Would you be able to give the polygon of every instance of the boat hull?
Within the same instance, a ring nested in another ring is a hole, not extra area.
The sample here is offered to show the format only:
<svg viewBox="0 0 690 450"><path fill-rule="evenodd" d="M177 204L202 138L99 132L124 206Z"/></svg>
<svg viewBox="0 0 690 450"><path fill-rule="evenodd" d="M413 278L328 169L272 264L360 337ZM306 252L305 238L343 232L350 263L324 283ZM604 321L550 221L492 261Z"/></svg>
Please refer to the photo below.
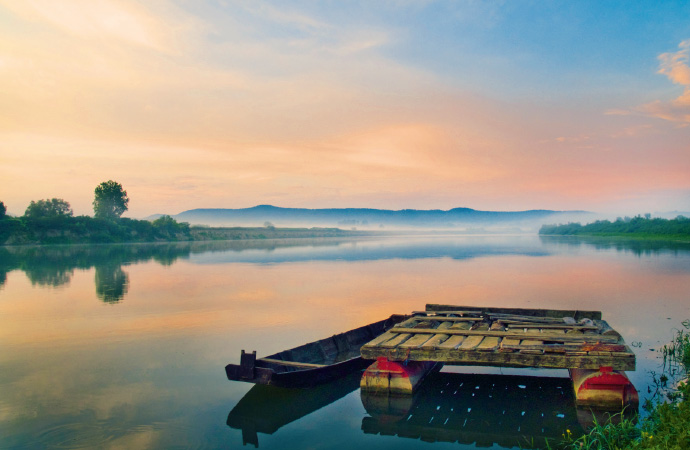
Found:
<svg viewBox="0 0 690 450"><path fill-rule="evenodd" d="M257 359L255 353L242 353L240 364L228 364L225 368L227 378L231 380L283 387L308 387L332 381L353 372L365 369L372 362L362 358L359 352L361 346L409 316L393 315L388 319L370 324L359 328L289 350L265 357L268 361ZM311 367L299 367L300 364Z"/></svg>

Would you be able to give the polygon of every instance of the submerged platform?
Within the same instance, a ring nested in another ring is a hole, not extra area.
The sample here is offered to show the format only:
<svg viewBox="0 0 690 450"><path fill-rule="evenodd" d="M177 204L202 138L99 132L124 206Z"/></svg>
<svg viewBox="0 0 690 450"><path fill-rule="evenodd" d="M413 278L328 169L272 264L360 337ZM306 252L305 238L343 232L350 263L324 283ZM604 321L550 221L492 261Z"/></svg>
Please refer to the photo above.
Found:
<svg viewBox="0 0 690 450"><path fill-rule="evenodd" d="M616 371L635 370L635 355L625 343L622 336L601 319L601 311L587 311L528 309L484 308L442 305L427 305L426 310L413 313L413 317L401 323L361 347L362 358L371 360L385 358L389 361L418 362L429 361L451 364L494 366L581 369L598 370L604 366Z"/></svg>

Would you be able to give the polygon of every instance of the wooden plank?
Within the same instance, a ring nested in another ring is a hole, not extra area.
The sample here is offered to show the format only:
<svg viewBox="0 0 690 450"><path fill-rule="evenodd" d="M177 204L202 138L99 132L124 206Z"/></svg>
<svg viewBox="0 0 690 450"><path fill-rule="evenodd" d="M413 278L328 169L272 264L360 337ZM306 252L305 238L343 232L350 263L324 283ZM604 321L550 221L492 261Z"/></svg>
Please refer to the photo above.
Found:
<svg viewBox="0 0 690 450"><path fill-rule="evenodd" d="M463 340L458 349L467 350L472 349L478 346L483 340L486 337L482 335L470 335ZM485 322L474 325L470 331L481 332L485 331L489 331L490 325Z"/></svg>
<svg viewBox="0 0 690 450"><path fill-rule="evenodd" d="M268 358L261 358L257 360L273 364L285 366L304 368L316 368L327 367L327 365L319 364L306 363L280 360Z"/></svg>
<svg viewBox="0 0 690 450"><path fill-rule="evenodd" d="M480 317L459 317L440 315L432 315L430 316L415 316L415 318L428 320L445 321L470 322L475 322L485 320Z"/></svg>
<svg viewBox="0 0 690 450"><path fill-rule="evenodd" d="M516 352L486 351L455 349L440 349L416 348L403 350L397 349L386 350L376 347L372 348L362 347L362 356L367 359L375 359L379 356L387 357L391 360L402 361L408 359L412 361L436 361L446 364L460 364L509 367L576 368L597 370L603 366L610 366L615 370L631 371L635 370L635 357L632 353L628 357L609 355L611 356L601 356L584 354L552 353L533 354Z"/></svg>
<svg viewBox="0 0 690 450"><path fill-rule="evenodd" d="M544 352L544 341L540 339L531 339L523 339L520 343L520 352L523 353L536 354L540 354ZM541 333L539 328L526 328L523 332L525 336L530 335L541 337Z"/></svg>
<svg viewBox="0 0 690 450"><path fill-rule="evenodd" d="M418 314L423 315L435 315L439 314L444 315L451 315L449 314L458 315L475 315L473 316L482 315L482 311L472 311L452 310L447 311L416 311L412 312L413 316Z"/></svg>
<svg viewBox="0 0 690 450"><path fill-rule="evenodd" d="M512 331L469 330L458 330L451 328L443 333L453 335L476 336L492 336L496 337L538 340L545 337L542 333L519 333ZM618 338L611 336L601 336L595 333L594 335L588 335L584 334L580 335L574 334L573 335L565 334L561 336L549 335L547 340L554 342L591 342L614 343L618 342ZM390 332L399 333L410 333L414 334L421 333L435 333L435 329L401 329L395 326Z"/></svg>
<svg viewBox="0 0 690 450"><path fill-rule="evenodd" d="M499 351L514 351L519 350L520 339L510 338L503 338L503 339L500 344L500 347Z"/></svg>
<svg viewBox="0 0 690 450"><path fill-rule="evenodd" d="M390 330L373 339L365 345L374 346L381 344L390 340L398 336L398 333L395 333ZM419 318L412 317L403 322L396 325L397 328L410 328L418 323Z"/></svg>
<svg viewBox="0 0 690 450"><path fill-rule="evenodd" d="M509 314L537 317L553 317L557 318L572 317L577 320L585 318L589 318L593 320L601 320L601 311L558 310L536 309L514 308L481 307L471 306L443 305L441 304L427 304L425 309L427 312L444 311L462 311L470 313L486 313Z"/></svg>
<svg viewBox="0 0 690 450"><path fill-rule="evenodd" d="M417 347L423 344L432 338L433 334L416 334L411 337L399 345L400 348L408 348ZM428 328L432 328L435 330L439 329L440 323L436 328L430 327ZM424 322L428 322L429 321L424 321L417 326L422 326Z"/></svg>
<svg viewBox="0 0 690 450"><path fill-rule="evenodd" d="M443 333L451 337L436 346L440 349L454 349L460 345L465 339L465 335L451 335L447 332ZM466 322L462 322L460 323L456 323L447 330L450 331L460 331L464 332L469 331L472 325Z"/></svg>
<svg viewBox="0 0 690 450"><path fill-rule="evenodd" d="M614 336L618 336L616 337L622 338L622 336L615 330L605 321L601 320L595 320L594 323L599 329L598 334L610 336L608 335Z"/></svg>
<svg viewBox="0 0 690 450"><path fill-rule="evenodd" d="M528 333L537 333L543 338L540 340L527 340L521 341L520 346L524 348L520 350L522 353L537 354L547 352L547 348L544 342L550 339L562 337L565 335L566 330L560 329L537 329L527 328L525 332ZM553 347L548 350L553 353Z"/></svg>
<svg viewBox="0 0 690 450"><path fill-rule="evenodd" d="M448 339L450 335L440 333L432 336L427 342L422 345L422 347L432 348L440 344ZM455 323L451 322L442 322L436 329L438 333L438 331L448 329Z"/></svg>
<svg viewBox="0 0 690 450"><path fill-rule="evenodd" d="M490 314L492 313L486 315L492 319L496 319L504 321L522 321L530 323L547 323L562 324L563 322L562 318L542 317L534 317L521 315L505 314Z"/></svg>
<svg viewBox="0 0 690 450"><path fill-rule="evenodd" d="M599 330L600 328L596 326L574 325L543 324L538 325L540 329L558 329L567 330L571 329L576 330ZM517 323L503 322L507 324L508 328L522 328L535 327L536 323Z"/></svg>
<svg viewBox="0 0 690 450"><path fill-rule="evenodd" d="M477 350L482 351L493 351L498 348L502 338L496 337L484 337L477 347Z"/></svg>
<svg viewBox="0 0 690 450"><path fill-rule="evenodd" d="M389 340L385 342L377 345L378 347L385 348L392 348L396 347L414 335L407 333L402 333Z"/></svg>

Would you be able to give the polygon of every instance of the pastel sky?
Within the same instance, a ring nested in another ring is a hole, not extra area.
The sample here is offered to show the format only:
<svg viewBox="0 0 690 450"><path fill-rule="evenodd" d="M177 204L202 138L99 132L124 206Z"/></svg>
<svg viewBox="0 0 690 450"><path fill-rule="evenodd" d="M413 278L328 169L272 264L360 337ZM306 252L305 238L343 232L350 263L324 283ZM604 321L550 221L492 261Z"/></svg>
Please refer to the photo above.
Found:
<svg viewBox="0 0 690 450"><path fill-rule="evenodd" d="M690 210L690 3L686 1L524 1L412 1L256 1L0 0L0 198L12 214L22 214L31 200L58 197L70 202L76 214L92 214L93 189L110 178L121 183L130 196L130 217L179 212L198 207L239 208L263 204L291 207L350 207L440 209L463 207L488 210L575 209L632 213Z"/></svg>

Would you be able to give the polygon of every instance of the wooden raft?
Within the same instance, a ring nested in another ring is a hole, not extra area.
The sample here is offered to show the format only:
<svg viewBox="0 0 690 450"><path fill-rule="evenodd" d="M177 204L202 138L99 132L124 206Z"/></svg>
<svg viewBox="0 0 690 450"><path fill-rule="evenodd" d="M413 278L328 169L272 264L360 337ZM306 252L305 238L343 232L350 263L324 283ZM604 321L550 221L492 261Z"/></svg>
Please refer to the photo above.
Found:
<svg viewBox="0 0 690 450"><path fill-rule="evenodd" d="M486 308L439 305L427 305L426 311L414 312L413 317L403 322L361 347L362 357L366 359L386 358L391 361L436 361L445 364L522 367L598 369L606 366L618 371L635 370L635 355L625 343L622 336L601 319L601 312L530 309Z"/></svg>

